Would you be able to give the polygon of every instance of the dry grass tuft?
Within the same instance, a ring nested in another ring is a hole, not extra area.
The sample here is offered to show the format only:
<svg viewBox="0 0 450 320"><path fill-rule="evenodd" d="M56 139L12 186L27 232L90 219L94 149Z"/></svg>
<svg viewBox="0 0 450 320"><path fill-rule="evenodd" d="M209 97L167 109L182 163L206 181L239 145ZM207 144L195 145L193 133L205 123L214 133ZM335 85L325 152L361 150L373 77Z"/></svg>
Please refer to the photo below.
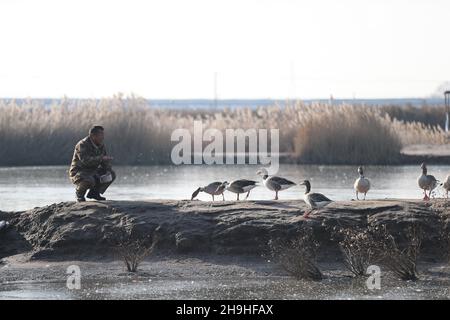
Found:
<svg viewBox="0 0 450 320"><path fill-rule="evenodd" d="M298 279L304 279L318 281L324 277L317 264L317 252L319 244L314 238L310 229L305 229L296 239L287 242L279 240L270 240L269 245L272 256L276 259L283 269L293 276Z"/></svg>
<svg viewBox="0 0 450 320"><path fill-rule="evenodd" d="M378 246L379 258L382 263L398 277L403 280L410 280L414 281L418 279L417 266L417 262L423 235L421 230L418 226L414 225L406 228L406 242L403 249L399 247L395 238L387 230L385 226L381 226L375 229L376 242Z"/></svg>
<svg viewBox="0 0 450 320"><path fill-rule="evenodd" d="M394 237L387 229L384 224L379 226L370 226L365 229L357 229L349 228L339 229L334 236L338 239L339 245L343 254L345 266L356 276L365 276L367 269L370 265L379 263L391 271L402 280L418 280L418 275L416 266L423 236L421 228L416 225L411 225L404 230L404 238L400 247L397 240Z"/></svg>
<svg viewBox="0 0 450 320"><path fill-rule="evenodd" d="M138 235L131 231L123 229L119 234L119 236L116 240L115 249L117 253L124 263L128 272L137 272L140 264L144 259L152 253L157 243L156 239L150 235Z"/></svg>
<svg viewBox="0 0 450 320"><path fill-rule="evenodd" d="M367 275L366 274L367 269L376 258L377 254L377 249L374 245L374 240L369 229L361 230L359 229L348 228L339 230L339 235L343 238L338 243L344 258L344 263L348 270L358 277Z"/></svg>

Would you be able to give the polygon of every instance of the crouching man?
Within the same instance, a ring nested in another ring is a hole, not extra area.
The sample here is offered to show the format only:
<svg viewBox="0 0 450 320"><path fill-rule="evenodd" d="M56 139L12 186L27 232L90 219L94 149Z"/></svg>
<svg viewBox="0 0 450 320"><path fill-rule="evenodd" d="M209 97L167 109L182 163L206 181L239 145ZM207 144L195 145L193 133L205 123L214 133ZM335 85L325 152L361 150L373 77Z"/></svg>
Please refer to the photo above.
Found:
<svg viewBox="0 0 450 320"><path fill-rule="evenodd" d="M113 158L107 155L105 147L103 143L104 139L104 128L100 126L93 126L89 132L89 136L83 139L76 144L69 172L71 181L76 185L76 197L78 202L86 201L85 196L88 189L87 198L98 200L107 200L101 196L115 179L116 176L111 166L111 161Z"/></svg>

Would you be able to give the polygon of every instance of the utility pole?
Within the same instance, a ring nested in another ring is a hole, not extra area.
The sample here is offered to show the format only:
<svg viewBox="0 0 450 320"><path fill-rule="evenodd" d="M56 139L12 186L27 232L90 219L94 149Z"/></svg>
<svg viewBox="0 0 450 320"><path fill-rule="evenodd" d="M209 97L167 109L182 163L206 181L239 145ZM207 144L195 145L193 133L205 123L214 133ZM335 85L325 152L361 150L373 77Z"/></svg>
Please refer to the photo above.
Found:
<svg viewBox="0 0 450 320"><path fill-rule="evenodd" d="M214 72L214 109L217 110L218 104L218 73L216 72Z"/></svg>
<svg viewBox="0 0 450 320"><path fill-rule="evenodd" d="M445 111L446 115L445 128L445 132L448 133L449 129L449 124L450 118L449 120L450 112L450 91L446 91L444 92L445 102Z"/></svg>
<svg viewBox="0 0 450 320"><path fill-rule="evenodd" d="M291 61L290 63L290 67L289 71L290 75L290 79L289 92L288 91L289 98L288 96L289 103L292 103L296 97L296 85L295 72L295 68L294 61Z"/></svg>

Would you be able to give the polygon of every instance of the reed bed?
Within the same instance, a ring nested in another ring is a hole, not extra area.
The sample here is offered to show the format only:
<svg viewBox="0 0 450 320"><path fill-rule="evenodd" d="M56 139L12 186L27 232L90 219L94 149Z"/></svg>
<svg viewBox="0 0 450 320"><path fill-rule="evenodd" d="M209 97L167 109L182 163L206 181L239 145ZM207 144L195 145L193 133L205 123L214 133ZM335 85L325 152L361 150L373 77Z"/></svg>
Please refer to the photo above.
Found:
<svg viewBox="0 0 450 320"><path fill-rule="evenodd" d="M277 105L267 107L214 110L174 110L153 108L146 100L135 96L125 97L118 95L108 99L82 101L65 99L46 105L36 100L29 100L20 104L13 101L0 101L0 165L44 165L69 164L74 145L87 134L89 127L95 124L103 125L106 129L108 150L115 158L115 164L171 164L170 153L176 142L171 142L170 138L173 131L178 128L185 128L192 131L194 120L202 120L204 130L212 127L222 131L226 129L279 129L280 136L279 151L291 155L292 160L301 163L342 164L390 164L398 162L401 148L406 145L419 143L438 144L445 143L446 138L442 128L417 121L409 122L393 118L382 108L353 105L304 104L300 102L281 107Z"/></svg>
<svg viewBox="0 0 450 320"><path fill-rule="evenodd" d="M404 105L388 105L380 107L381 112L388 115L392 118L394 118L400 121L409 122L421 123L428 126L444 128L445 121L445 106L437 106L423 105L419 107L408 104Z"/></svg>
<svg viewBox="0 0 450 320"><path fill-rule="evenodd" d="M319 158L323 164L373 163L382 164L395 162L401 148L400 140L390 126L391 122L388 116L383 116L375 109L364 107L349 105L334 106L328 105L313 106L298 114L300 122L299 129L295 139L295 154L300 161L308 163L315 163Z"/></svg>

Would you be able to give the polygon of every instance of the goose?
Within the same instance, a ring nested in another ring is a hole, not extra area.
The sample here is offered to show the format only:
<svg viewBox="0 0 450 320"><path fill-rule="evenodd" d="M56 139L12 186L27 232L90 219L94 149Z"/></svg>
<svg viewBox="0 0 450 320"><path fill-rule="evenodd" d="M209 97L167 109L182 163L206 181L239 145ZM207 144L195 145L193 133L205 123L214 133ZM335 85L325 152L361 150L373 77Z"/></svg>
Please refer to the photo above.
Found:
<svg viewBox="0 0 450 320"><path fill-rule="evenodd" d="M300 185L304 185L306 187L306 191L304 195L304 200L309 207L310 207L310 211L305 213L303 217L308 217L309 215L313 210L322 208L326 206L332 202L332 200L331 200L324 195L320 193L311 193L311 184L308 180L304 180Z"/></svg>
<svg viewBox="0 0 450 320"><path fill-rule="evenodd" d="M273 200L278 200L278 192L282 190L285 190L291 187L296 185L295 183L291 181L281 177L275 176L270 176L270 178L267 171L265 168L261 168L255 173L258 175L262 176L264 186L268 188L269 190L274 191L275 191L275 199Z"/></svg>
<svg viewBox="0 0 450 320"><path fill-rule="evenodd" d="M446 191L446 198L448 198L448 193L450 189L450 176L449 174L446 178L445 183L444 181L443 186Z"/></svg>
<svg viewBox="0 0 450 320"><path fill-rule="evenodd" d="M220 191L227 190L229 191L237 194L237 200L239 200L239 194L243 193L247 193L247 195L245 199L247 199L249 195L251 190L257 186L257 182L252 180L240 179L239 180L235 180L230 183L226 181L221 184L216 191L218 192Z"/></svg>
<svg viewBox="0 0 450 320"><path fill-rule="evenodd" d="M364 193L364 200L365 200L367 192L369 191L371 186L370 183L369 179L365 178L363 172L363 168L361 165L358 169L359 177L355 182L354 184L354 188L356 192L356 196L357 200L359 200L358 193Z"/></svg>
<svg viewBox="0 0 450 320"><path fill-rule="evenodd" d="M420 188L424 190L424 196L423 200L430 200L431 192L437 187L438 183L437 179L432 175L427 175L427 168L425 163L421 164L422 171L422 175L420 175L417 181ZM428 196L426 192L428 190L429 190L429 194Z"/></svg>
<svg viewBox="0 0 450 320"><path fill-rule="evenodd" d="M222 190L217 189L222 185L222 182L213 182L204 187L200 187L196 190L195 190L193 194L192 193L191 202L194 198L198 197L197 196L200 192L204 192L211 195L212 197L213 202L214 200L214 196L217 195L222 195L223 201L225 201L223 192L224 192L223 188Z"/></svg>

